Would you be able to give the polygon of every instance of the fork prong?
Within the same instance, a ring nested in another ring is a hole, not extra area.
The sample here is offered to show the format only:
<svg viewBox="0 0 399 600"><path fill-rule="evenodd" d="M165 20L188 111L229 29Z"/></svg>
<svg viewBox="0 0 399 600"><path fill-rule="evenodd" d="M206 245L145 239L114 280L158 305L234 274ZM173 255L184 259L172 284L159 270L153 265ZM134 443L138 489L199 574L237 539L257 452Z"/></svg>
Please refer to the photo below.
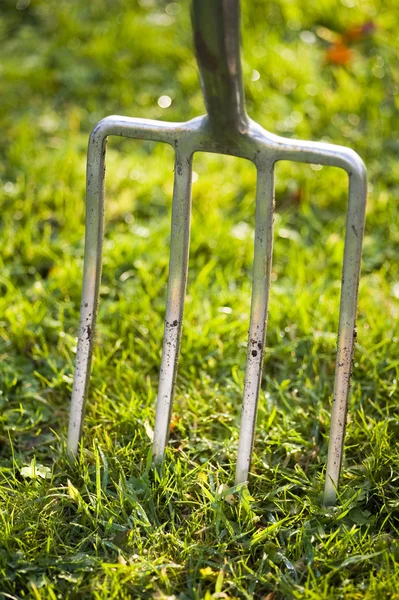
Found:
<svg viewBox="0 0 399 600"><path fill-rule="evenodd" d="M266 163L258 167L256 199L256 213L251 311L246 370L237 460L235 483L238 484L247 481L250 466L257 411L258 398L262 375L263 356L267 323L267 317L272 259L273 237L274 181L274 164Z"/></svg>
<svg viewBox="0 0 399 600"><path fill-rule="evenodd" d="M346 224L345 246L340 307L339 332L329 443L324 494L324 505L333 505L336 500L343 455L347 408L350 385L351 367L354 346L358 289L360 270L362 245L367 197L367 173L363 161L353 150L340 146L323 143L286 139L274 136L272 141L277 144L279 156L275 159L319 164L338 167L345 170L349 177L349 197Z"/></svg>
<svg viewBox="0 0 399 600"><path fill-rule="evenodd" d="M342 462L350 382L354 344L356 336L355 326L356 322L358 288L360 269L365 210L367 190L365 174L351 172L350 177L349 196L342 277L338 342L329 444L324 495L324 505L330 505L335 504Z"/></svg>
<svg viewBox="0 0 399 600"><path fill-rule="evenodd" d="M176 149L174 189L173 194L170 256L166 310L162 354L156 410L153 445L153 458L155 462L160 462L163 457L168 437L173 394L177 371L177 365L179 354L187 276L190 234L192 161L192 155L182 155Z"/></svg>
<svg viewBox="0 0 399 600"><path fill-rule="evenodd" d="M93 132L89 142L87 161L86 188L86 224L83 286L77 352L70 411L67 446L69 452L73 454L77 452L80 436L86 399L89 385L95 326L97 313L101 272L104 219L104 196L106 136L101 134L97 135Z"/></svg>

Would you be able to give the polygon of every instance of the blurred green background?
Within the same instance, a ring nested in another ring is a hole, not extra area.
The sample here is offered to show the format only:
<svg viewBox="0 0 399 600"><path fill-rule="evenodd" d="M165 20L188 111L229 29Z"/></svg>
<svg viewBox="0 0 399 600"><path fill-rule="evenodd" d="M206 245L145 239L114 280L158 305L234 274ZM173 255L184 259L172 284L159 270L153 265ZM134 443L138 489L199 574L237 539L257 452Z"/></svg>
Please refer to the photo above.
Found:
<svg viewBox="0 0 399 600"><path fill-rule="evenodd" d="M107 160L106 240L96 348L84 436L85 446L76 465L66 459L64 447L75 352L83 264L85 159L88 135L97 121L110 113L180 122L205 113L191 41L188 2L97 0L87 3L70 0L2 0L0 16L0 206L0 516L0 593L6 598L252 598L272 600L283 598L398 598L398 460L399 291L398 252L399 133L399 80L396 0L322 0L312 5L304 0L242 1L243 66L249 115L270 131L289 137L328 141L349 146L359 153L368 167L369 193L359 305L358 334L340 502L338 509L321 509L333 378L348 177L340 170L284 162L277 165L274 259L266 353L250 491L232 492L249 317L256 175L254 165L227 156L197 155L194 162L192 238L182 349L170 442L162 475L151 472L149 460L165 306L174 153L166 145L110 139Z"/></svg>

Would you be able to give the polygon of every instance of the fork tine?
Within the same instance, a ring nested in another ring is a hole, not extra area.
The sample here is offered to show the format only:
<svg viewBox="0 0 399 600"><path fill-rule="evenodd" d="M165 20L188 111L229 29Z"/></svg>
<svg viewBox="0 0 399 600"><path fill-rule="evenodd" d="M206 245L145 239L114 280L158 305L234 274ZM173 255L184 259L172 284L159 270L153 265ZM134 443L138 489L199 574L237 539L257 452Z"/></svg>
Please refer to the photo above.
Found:
<svg viewBox="0 0 399 600"><path fill-rule="evenodd" d="M330 505L335 504L342 462L346 423L347 409L352 363L356 333L355 327L356 322L358 287L359 280L367 187L365 172L359 171L350 173L349 198L346 228L344 258L342 274L342 282L338 342L332 410L324 495L324 505Z"/></svg>
<svg viewBox="0 0 399 600"><path fill-rule="evenodd" d="M238 449L235 483L238 484L247 481L250 465L256 419L259 391L261 382L264 348L267 323L267 317L272 259L273 235L274 189L274 164L268 163L262 165L258 168L256 210L252 299L246 370Z"/></svg>
<svg viewBox="0 0 399 600"><path fill-rule="evenodd" d="M76 454L81 432L84 410L90 378L90 371L98 303L101 272L104 219L105 166L106 136L96 135L93 131L89 143L87 161L86 190L86 224L83 286L77 352L70 411L67 445L68 451L72 454Z"/></svg>
<svg viewBox="0 0 399 600"><path fill-rule="evenodd" d="M361 261L362 245L367 197L367 172L362 159L353 150L340 146L316 142L311 142L273 137L277 142L280 156L275 159L319 164L338 167L345 170L349 177L349 194L346 224L345 245L342 278L338 340L330 434L324 494L324 505L335 505L342 463L348 398L350 386L351 368L354 347L358 289Z"/></svg>
<svg viewBox="0 0 399 600"><path fill-rule="evenodd" d="M172 400L177 371L177 365L179 354L187 276L190 234L191 202L192 155L181 155L176 149L174 189L173 195L169 274L168 281L167 302L161 364L154 431L153 448L153 459L157 464L162 460L168 437Z"/></svg>

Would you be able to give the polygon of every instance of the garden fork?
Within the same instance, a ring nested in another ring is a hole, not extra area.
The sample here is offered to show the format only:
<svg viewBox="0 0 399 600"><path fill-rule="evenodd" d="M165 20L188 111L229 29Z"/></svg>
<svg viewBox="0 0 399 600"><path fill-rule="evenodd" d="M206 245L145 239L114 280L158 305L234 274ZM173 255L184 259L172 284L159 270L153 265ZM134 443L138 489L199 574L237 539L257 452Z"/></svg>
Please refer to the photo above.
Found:
<svg viewBox="0 0 399 600"><path fill-rule="evenodd" d="M110 135L168 143L175 149L175 161L170 254L165 324L153 443L154 462L161 462L167 442L180 345L189 253L192 163L194 152L212 152L248 159L257 168L256 207L252 297L246 369L236 471L236 485L247 481L252 451L265 342L272 258L275 164L284 160L338 167L346 171L349 177L349 190L340 309L339 332L324 499L325 504L335 503L341 467L355 331L356 310L366 201L366 172L363 162L354 151L340 146L281 138L266 131L246 115L240 56L240 13L239 0L192 0L192 21L195 49L207 114L184 123L174 123L117 116L110 116L100 121L92 131L88 147L87 170L86 229L83 286L78 343L69 423L68 448L72 455L76 453L81 432L85 401L88 392L101 273L104 212L104 186L106 141Z"/></svg>

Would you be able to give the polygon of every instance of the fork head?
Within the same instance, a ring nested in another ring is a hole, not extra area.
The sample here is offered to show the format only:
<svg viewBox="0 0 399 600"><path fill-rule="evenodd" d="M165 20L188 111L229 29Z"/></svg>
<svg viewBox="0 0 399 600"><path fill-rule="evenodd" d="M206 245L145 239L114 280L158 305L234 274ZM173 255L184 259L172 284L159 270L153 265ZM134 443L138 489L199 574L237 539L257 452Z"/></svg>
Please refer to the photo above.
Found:
<svg viewBox="0 0 399 600"><path fill-rule="evenodd" d="M106 141L112 135L171 144L175 151L175 173L172 210L170 260L165 325L154 431L153 453L156 463L162 459L167 441L182 329L190 234L192 160L195 152L210 152L230 155L249 160L255 164L257 173L253 283L247 358L236 472L236 484L247 482L252 451L265 341L272 258L274 195L274 171L277 161L286 160L340 167L349 174L349 186L338 344L324 500L326 504L334 503L341 468L353 348L366 197L366 174L363 162L355 152L344 147L282 138L266 131L246 115L239 52L239 0L192 0L192 17L195 47L208 114L184 123L173 123L117 116L108 117L99 122L90 136L87 164L86 229L85 257L80 324L67 445L73 454L77 451L88 389L101 275L104 211L104 188Z"/></svg>

